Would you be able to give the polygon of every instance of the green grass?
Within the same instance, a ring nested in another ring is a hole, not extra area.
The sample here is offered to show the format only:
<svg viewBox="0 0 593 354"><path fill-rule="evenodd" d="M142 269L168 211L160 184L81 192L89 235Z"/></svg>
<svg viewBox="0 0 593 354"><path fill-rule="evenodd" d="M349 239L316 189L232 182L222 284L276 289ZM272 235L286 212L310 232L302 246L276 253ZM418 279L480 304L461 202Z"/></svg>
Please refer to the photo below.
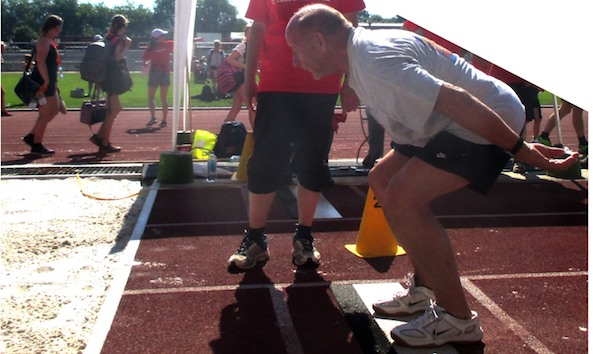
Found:
<svg viewBox="0 0 593 354"><path fill-rule="evenodd" d="M140 108L147 107L147 87L148 77L137 72L132 73L133 85L132 90L120 96L124 108ZM79 88L83 88L87 93L88 89L88 83L80 78L79 72L68 72L64 74L64 79L58 82L64 100L68 108L79 108L84 100L84 98L74 98L70 97L70 91ZM8 107L24 107L23 103L19 99L14 92L14 88L23 73L2 73L1 80L2 86L5 91L5 101ZM210 102L206 102L196 99L192 99L191 104L195 107L230 107L233 99L223 99ZM190 85L190 95L192 96L201 94L203 84L194 84L193 81ZM168 93L168 103L172 107L172 101L173 91L171 86ZM155 102L158 108L160 104L159 93L157 90Z"/></svg>
<svg viewBox="0 0 593 354"><path fill-rule="evenodd" d="M147 84L148 78L140 73L132 72L133 85L132 90L120 96L124 108L140 108L147 107ZM88 83L80 78L79 72L69 72L64 74L64 79L59 81L59 85L68 108L77 108L81 106L84 98L70 98L70 91L79 87L84 89L86 93L88 89ZM13 90L22 74L20 73L2 73L1 79L2 85L5 91L5 99L7 107L24 106ZM193 107L231 107L232 99L223 99L210 102L206 102L196 99L192 99L191 103ZM551 105L553 100L552 96L549 92L545 91L539 94L540 103L543 105ZM203 84L194 84L193 81L190 85L190 96L201 94ZM168 101L170 106L172 106L172 89L170 86L168 94ZM159 106L159 93L157 92L155 105Z"/></svg>

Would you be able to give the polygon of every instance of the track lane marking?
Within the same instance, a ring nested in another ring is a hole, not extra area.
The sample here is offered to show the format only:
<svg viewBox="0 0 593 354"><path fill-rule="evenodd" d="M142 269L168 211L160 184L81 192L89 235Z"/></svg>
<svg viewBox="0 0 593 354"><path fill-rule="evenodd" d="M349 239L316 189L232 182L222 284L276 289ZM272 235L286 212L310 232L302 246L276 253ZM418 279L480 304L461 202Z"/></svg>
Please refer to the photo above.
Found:
<svg viewBox="0 0 593 354"><path fill-rule="evenodd" d="M491 299L477 286L467 279L461 279L461 282L464 288L496 317L532 349L537 353L544 354L552 354L554 353L526 329L509 315Z"/></svg>

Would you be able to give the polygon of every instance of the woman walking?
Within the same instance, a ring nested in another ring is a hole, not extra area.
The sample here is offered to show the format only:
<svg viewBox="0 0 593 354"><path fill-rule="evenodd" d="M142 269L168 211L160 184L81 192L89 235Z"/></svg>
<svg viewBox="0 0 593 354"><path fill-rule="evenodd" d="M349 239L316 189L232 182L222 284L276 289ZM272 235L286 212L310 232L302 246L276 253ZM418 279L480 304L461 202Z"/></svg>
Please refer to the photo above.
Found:
<svg viewBox="0 0 593 354"><path fill-rule="evenodd" d="M49 155L54 153L55 151L44 146L42 142L49 122L53 120L60 110L60 101L61 101L57 84L57 72L60 65L61 61L55 40L58 37L62 30L63 21L61 17L52 14L45 21L41 30L41 35L37 41L35 49L36 55L36 64L32 72L31 78L42 85L39 90L38 109L39 115L30 133L23 137L22 140L31 147L31 154L44 155ZM41 95L45 96L43 99Z"/></svg>
<svg viewBox="0 0 593 354"><path fill-rule="evenodd" d="M108 89L104 87L107 94L109 107L108 113L98 132L89 139L92 143L98 146L100 153L113 153L121 151L121 147L112 145L110 138L114 123L117 116L122 110L122 105L118 94L112 92ZM109 30L104 39L112 45L114 60L117 62L124 60L132 42L130 38L124 35L126 31L129 21L124 15L118 14L113 17Z"/></svg>

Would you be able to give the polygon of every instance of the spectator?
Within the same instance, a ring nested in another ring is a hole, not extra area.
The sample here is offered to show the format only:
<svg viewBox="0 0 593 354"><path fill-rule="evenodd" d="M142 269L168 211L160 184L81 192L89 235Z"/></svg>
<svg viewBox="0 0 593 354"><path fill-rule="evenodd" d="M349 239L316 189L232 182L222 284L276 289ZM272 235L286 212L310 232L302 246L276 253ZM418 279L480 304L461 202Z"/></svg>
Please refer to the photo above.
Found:
<svg viewBox="0 0 593 354"><path fill-rule="evenodd" d="M90 95L91 95L95 85L94 84L92 81L88 81L88 90L86 95L85 93L85 97L87 97ZM103 36L99 34L96 34L93 38L93 43L96 42L103 41Z"/></svg>
<svg viewBox="0 0 593 354"><path fill-rule="evenodd" d="M55 151L44 146L42 143L48 124L53 120L60 110L60 104L61 100L57 83L57 73L61 60L55 40L62 31L63 19L56 15L50 15L45 21L41 30L41 35L37 41L36 46L36 64L31 74L31 78L35 81L42 84L38 93L46 98L38 100L38 107L39 115L30 133L24 136L21 140L31 147L31 154L48 155L55 153Z"/></svg>
<svg viewBox="0 0 593 354"><path fill-rule="evenodd" d="M162 117L159 127L164 129L167 125L168 104L167 99L168 91L170 84L170 56L174 48L174 41L165 39L168 32L156 27L151 34L151 42L146 48L143 54L143 65L148 66L150 64L148 84L148 100L151 117L146 126L153 126L157 121L155 114L155 105L154 101L157 88L160 88L160 92Z"/></svg>
<svg viewBox="0 0 593 354"><path fill-rule="evenodd" d="M96 134L93 134L89 140L98 147L100 153L113 153L121 151L121 147L112 145L110 138L117 115L123 110L122 105L118 94L107 91L109 109L108 113L99 130ZM132 42L130 38L125 35L129 21L124 15L119 14L112 17L111 25L104 39L110 42L113 47L115 60L118 61L124 60Z"/></svg>
<svg viewBox="0 0 593 354"><path fill-rule="evenodd" d="M327 6L318 4L304 7L295 14L287 26L286 39L291 48L295 65L311 71L316 78L342 73L347 74L351 84L361 100L372 107L374 116L385 128L396 145L369 173L369 185L374 192L390 227L410 259L414 270L412 285L405 294L397 294L390 300L372 305L378 314L394 316L425 311L421 317L395 327L390 333L397 344L414 347L437 346L451 342L476 342L482 339L483 333L477 313L470 310L461 285L452 247L445 230L432 213L430 205L433 200L467 186L481 193L487 193L512 154L519 160L548 170L566 169L578 159L577 153L559 161L549 157L563 157L563 150L524 142L519 135L525 120L524 108L512 89L500 81L484 74L444 48L415 34L403 31L371 31L353 26L342 14Z"/></svg>
<svg viewBox="0 0 593 354"><path fill-rule="evenodd" d="M233 93L233 97L232 106L225 119L225 122L235 121L238 114L244 102L247 106L250 124L253 130L255 116L255 112L250 102L245 99L244 86L244 81L245 59L247 44L251 28L251 24L248 24L245 28L245 36L241 43L237 45L226 59L227 64L239 69L243 78L242 82L237 82L238 86Z"/></svg>
<svg viewBox="0 0 593 354"><path fill-rule="evenodd" d="M581 155L588 156L588 141L585 135L585 131L583 117L583 109L576 106L565 100L562 100L562 103L558 111L559 120L563 119L567 115L572 111L572 120L573 126L578 138L579 145L578 150ZM550 138L550 132L556 127L555 113L552 113L549 117L544 129L537 139L538 142L548 146L552 145Z"/></svg>
<svg viewBox="0 0 593 354"><path fill-rule="evenodd" d="M1 116L3 117L8 116L12 116L12 114L11 113L7 111L5 101L5 92L0 82L1 100ZM0 41L1 54L3 54L5 50L5 45L4 41ZM3 56L1 60L2 65L4 62Z"/></svg>
<svg viewBox="0 0 593 354"><path fill-rule="evenodd" d="M218 39L213 42L214 48L210 50L207 58L208 72L209 78L211 82L212 86L212 91L216 96L217 92L217 70L218 66L222 63L226 56L224 52L222 51L221 47L221 43Z"/></svg>
<svg viewBox="0 0 593 354"><path fill-rule="evenodd" d="M358 107L359 101L345 81L341 88L342 76L336 75L316 81L307 72L292 66L292 54L284 38L284 31L290 16L300 7L309 1L294 1L250 0L246 16L253 20L247 52L247 62L245 72L245 101L254 102L257 94L257 106L254 130L255 145L248 166L249 212L249 226L239 248L228 260L228 271L234 273L249 270L257 264L266 262L269 258L265 229L277 188L281 185L285 173L291 167L297 177L297 196L298 222L293 239L292 263L299 267L317 267L320 263L320 254L315 247L311 229L320 191L332 181L326 161L333 134L331 123L340 89L344 111L352 111ZM360 0L334 0L326 2L341 11L355 23L358 12L364 9L364 2ZM261 64L259 86L255 81L258 64Z"/></svg>

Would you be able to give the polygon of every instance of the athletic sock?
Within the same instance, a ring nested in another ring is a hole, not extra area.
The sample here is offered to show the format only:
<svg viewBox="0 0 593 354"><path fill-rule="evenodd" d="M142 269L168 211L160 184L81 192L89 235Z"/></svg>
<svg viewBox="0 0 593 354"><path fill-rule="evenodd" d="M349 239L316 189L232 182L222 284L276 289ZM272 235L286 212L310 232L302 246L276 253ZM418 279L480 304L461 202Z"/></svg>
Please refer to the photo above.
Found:
<svg viewBox="0 0 593 354"><path fill-rule="evenodd" d="M298 238L305 239L313 242L313 238L311 234L311 227L297 224L296 227L294 238Z"/></svg>
<svg viewBox="0 0 593 354"><path fill-rule="evenodd" d="M258 244L259 245L263 248L267 248L267 243L265 235L264 228L248 228L247 237Z"/></svg>
<svg viewBox="0 0 593 354"><path fill-rule="evenodd" d="M543 132L540 134L540 138L541 137L545 139L549 140L549 133L545 132Z"/></svg>
<svg viewBox="0 0 593 354"><path fill-rule="evenodd" d="M587 141L586 137L582 136L583 137L578 137L579 143L579 145L588 145L588 139Z"/></svg>

